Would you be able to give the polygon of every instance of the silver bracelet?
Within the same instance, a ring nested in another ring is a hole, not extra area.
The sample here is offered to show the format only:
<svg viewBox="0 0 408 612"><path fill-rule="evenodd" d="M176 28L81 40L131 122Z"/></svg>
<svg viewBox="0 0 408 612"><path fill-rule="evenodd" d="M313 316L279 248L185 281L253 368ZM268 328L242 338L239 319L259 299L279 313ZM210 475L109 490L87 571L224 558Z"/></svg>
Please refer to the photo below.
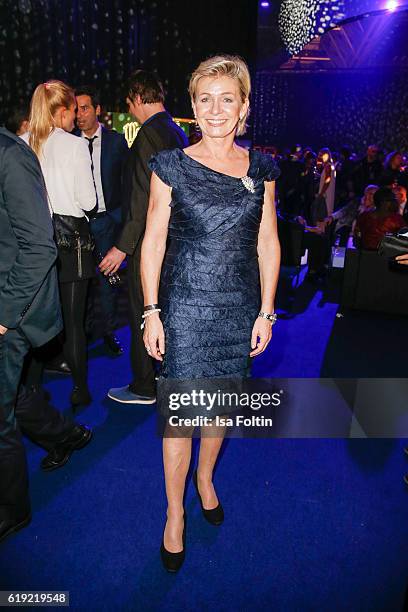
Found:
<svg viewBox="0 0 408 612"><path fill-rule="evenodd" d="M153 310L157 310L159 308L159 304L149 304L144 306L144 312L147 312Z"/></svg>
<svg viewBox="0 0 408 612"><path fill-rule="evenodd" d="M160 313L161 311L160 307L155 309L149 310L144 312L144 313L142 316L142 323L140 327L141 330L143 330L145 326L146 319L148 318L155 313Z"/></svg>
<svg viewBox="0 0 408 612"><path fill-rule="evenodd" d="M259 311L258 317L269 320L273 326L276 323L277 319L277 314L275 313L265 313L261 311L260 313Z"/></svg>

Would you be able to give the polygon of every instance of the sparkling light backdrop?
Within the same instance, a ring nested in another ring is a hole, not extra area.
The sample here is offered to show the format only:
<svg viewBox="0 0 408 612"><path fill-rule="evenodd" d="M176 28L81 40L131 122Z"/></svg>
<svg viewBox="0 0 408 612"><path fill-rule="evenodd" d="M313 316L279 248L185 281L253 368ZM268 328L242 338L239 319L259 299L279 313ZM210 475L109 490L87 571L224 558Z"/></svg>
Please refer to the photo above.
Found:
<svg viewBox="0 0 408 612"><path fill-rule="evenodd" d="M283 42L287 50L292 54L299 52L315 35L324 33L328 28L333 27L346 16L344 0L283 0L279 16L279 26Z"/></svg>
<svg viewBox="0 0 408 612"><path fill-rule="evenodd" d="M73 85L95 82L101 92L104 105L108 110L124 110L126 80L132 70L139 67L157 71L164 81L167 91L167 107L175 116L192 116L187 90L188 79L192 69L204 58L219 51L234 52L251 59L256 35L257 0L251 0L235 3L232 11L230 0L158 0L0 0L0 119L4 119L16 106L27 104L36 85L50 78L59 78Z"/></svg>
<svg viewBox="0 0 408 612"><path fill-rule="evenodd" d="M336 149L345 144L351 145L358 152L362 152L370 142L378 142L387 150L400 149L408 151L408 81L406 73L386 74L381 80L376 73L358 73L318 74L289 74L257 73L257 102L253 113L254 133L254 143L261 145L277 145L284 147L299 142L318 148L326 146Z"/></svg>
<svg viewBox="0 0 408 612"><path fill-rule="evenodd" d="M309 42L316 36L322 34L343 20L371 12L391 9L401 8L408 5L407 0L397 0L392 6L388 0L282 0L278 19L280 32L284 46L290 54L297 54Z"/></svg>

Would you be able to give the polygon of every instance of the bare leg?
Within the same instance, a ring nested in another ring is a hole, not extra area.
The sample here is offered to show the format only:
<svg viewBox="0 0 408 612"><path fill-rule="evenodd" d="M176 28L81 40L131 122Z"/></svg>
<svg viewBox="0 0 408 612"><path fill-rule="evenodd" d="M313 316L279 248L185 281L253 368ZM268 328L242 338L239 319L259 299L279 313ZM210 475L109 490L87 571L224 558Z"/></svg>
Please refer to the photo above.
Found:
<svg viewBox="0 0 408 612"><path fill-rule="evenodd" d="M167 501L168 499L167 520L164 535L164 545L167 551L174 553L179 552L183 549L182 537L184 524L184 513L183 502L186 476L189 468L191 457L191 448L192 442L191 437L175 438L163 438L163 456Z"/></svg>
<svg viewBox="0 0 408 612"><path fill-rule="evenodd" d="M199 459L197 473L197 484L204 508L209 510L215 508L219 503L212 481L214 467L221 447L224 439L226 427L207 426L202 433L200 445Z"/></svg>

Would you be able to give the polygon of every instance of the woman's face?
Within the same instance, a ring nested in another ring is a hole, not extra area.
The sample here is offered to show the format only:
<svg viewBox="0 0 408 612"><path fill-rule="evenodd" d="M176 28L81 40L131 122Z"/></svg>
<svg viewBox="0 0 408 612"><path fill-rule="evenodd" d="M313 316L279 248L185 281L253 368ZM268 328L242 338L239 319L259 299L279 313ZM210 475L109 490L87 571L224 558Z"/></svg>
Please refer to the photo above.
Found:
<svg viewBox="0 0 408 612"><path fill-rule="evenodd" d="M60 115L61 121L61 126L65 131L70 132L74 129L76 105L74 101L67 110L67 108L63 108Z"/></svg>
<svg viewBox="0 0 408 612"><path fill-rule="evenodd" d="M227 76L220 77L203 77L198 82L195 102L193 102L193 108L196 119L203 135L213 138L223 138L235 131L240 117L244 116L248 108L248 99L243 104L241 97L237 80Z"/></svg>

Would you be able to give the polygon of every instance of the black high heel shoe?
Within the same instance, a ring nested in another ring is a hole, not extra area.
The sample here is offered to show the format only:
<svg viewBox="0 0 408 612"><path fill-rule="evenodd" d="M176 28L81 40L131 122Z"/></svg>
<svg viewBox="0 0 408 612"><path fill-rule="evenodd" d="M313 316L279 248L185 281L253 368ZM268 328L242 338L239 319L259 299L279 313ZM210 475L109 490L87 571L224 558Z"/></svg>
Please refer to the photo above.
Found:
<svg viewBox="0 0 408 612"><path fill-rule="evenodd" d="M208 522L214 526L218 526L222 524L224 520L224 512L221 503L218 503L217 507L213 509L204 509L202 501L199 491L198 487L197 474L197 469L193 474L193 480L197 493L200 503L203 515Z"/></svg>
<svg viewBox="0 0 408 612"><path fill-rule="evenodd" d="M175 573L179 571L183 563L185 558L186 542L186 514L184 511L184 523L182 539L183 543L183 550L177 553L173 553L167 550L164 545L164 535L161 545L160 552L163 565L166 570L171 573Z"/></svg>

